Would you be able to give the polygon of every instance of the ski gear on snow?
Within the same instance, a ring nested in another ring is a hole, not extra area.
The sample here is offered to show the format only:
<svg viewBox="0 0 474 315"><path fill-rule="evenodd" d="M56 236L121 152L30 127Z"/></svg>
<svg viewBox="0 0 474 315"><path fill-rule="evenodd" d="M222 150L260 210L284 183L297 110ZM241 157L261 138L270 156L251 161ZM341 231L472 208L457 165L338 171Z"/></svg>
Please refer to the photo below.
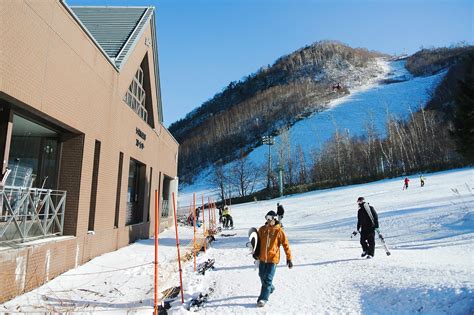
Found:
<svg viewBox="0 0 474 315"><path fill-rule="evenodd" d="M367 256L367 252L365 251L363 251L361 255L361 257L363 257Z"/></svg>
<svg viewBox="0 0 474 315"><path fill-rule="evenodd" d="M390 256L391 254L387 246L384 238L382 234L378 232L379 239L380 239L382 243L387 256Z"/></svg>

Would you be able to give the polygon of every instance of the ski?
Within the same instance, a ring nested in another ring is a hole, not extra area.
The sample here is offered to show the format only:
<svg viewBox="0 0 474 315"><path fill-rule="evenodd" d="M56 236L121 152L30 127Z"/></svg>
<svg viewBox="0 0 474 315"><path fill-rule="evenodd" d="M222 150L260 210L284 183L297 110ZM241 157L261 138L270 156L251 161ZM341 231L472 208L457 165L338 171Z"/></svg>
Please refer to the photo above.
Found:
<svg viewBox="0 0 474 315"><path fill-rule="evenodd" d="M390 256L391 254L389 250L387 245L386 244L385 240L382 234L378 232L379 239L381 240L383 246L387 256Z"/></svg>

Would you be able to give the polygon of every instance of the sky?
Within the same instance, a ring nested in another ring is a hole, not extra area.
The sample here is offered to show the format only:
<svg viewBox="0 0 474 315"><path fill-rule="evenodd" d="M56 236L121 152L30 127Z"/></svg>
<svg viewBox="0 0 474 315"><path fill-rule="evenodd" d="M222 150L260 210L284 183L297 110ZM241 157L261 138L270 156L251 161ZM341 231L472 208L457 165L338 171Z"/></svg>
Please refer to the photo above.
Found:
<svg viewBox="0 0 474 315"><path fill-rule="evenodd" d="M338 40L353 47L361 47L390 54L414 53L422 47L426 48L448 46L464 41L470 44L474 44L474 3L469 0L422 1L418 0L389 1L375 0L340 0L336 1L320 0L65 0L70 5L151 6L156 7L156 16L162 98L165 127L175 122L222 90L232 81L237 81L248 75L257 71L260 67L273 64L275 60L300 48L321 40Z"/></svg>

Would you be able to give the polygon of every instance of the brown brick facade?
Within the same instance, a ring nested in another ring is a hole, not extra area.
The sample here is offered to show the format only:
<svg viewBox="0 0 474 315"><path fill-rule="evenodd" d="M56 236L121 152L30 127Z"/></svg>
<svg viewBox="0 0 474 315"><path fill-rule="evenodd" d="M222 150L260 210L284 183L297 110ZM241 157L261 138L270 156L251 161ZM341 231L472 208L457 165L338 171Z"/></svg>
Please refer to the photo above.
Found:
<svg viewBox="0 0 474 315"><path fill-rule="evenodd" d="M13 113L55 129L61 134L60 142L61 146L57 189L67 191L64 226L64 236L8 248L0 244L0 303L38 286L68 270L82 264L99 255L118 249L138 239L153 236L154 209L153 190L163 186L163 174L174 179L177 175L178 144L159 120L157 113L153 113L153 128L139 116L122 100L137 69L146 57L151 88L157 86L154 81L159 79L159 74L155 72L153 47L145 44L145 39L153 38L151 25L147 25L120 71L116 69L89 37L60 0L17 0L0 2L0 90L0 153L8 155L9 133L11 129L2 112ZM145 165L144 222L125 226L129 164L131 158ZM101 146L96 182L94 233L88 233L88 229L94 168L95 141L100 141ZM136 146L136 127L146 135L143 149ZM160 102L159 92L152 88L150 98L155 109ZM160 218L160 231L173 222L172 209L168 218ZM120 151L124 153L120 180L118 176ZM118 203L118 227L114 227L116 207Z"/></svg>

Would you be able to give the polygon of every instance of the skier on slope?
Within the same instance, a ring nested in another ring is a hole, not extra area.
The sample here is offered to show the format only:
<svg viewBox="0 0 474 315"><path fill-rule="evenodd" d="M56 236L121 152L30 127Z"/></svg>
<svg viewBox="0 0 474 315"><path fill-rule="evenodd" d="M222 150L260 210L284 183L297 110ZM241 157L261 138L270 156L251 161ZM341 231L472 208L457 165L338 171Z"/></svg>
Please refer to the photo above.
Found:
<svg viewBox="0 0 474 315"><path fill-rule="evenodd" d="M357 232L354 231L353 234L356 235L358 231L360 234L360 243L362 247L363 251L361 257L371 258L374 256L375 246L375 231L378 231L379 225L378 220L378 216L374 208L367 203L365 201L364 197L358 197L357 202L359 207L358 209L358 213Z"/></svg>
<svg viewBox="0 0 474 315"><path fill-rule="evenodd" d="M405 177L404 182L404 190L407 189L408 189L408 185L410 180L409 181L408 177Z"/></svg>
<svg viewBox="0 0 474 315"><path fill-rule="evenodd" d="M259 228L258 232L259 242L261 242L259 254L259 276L262 284L260 294L257 301L257 306L262 307L266 304L270 295L274 291L275 287L272 284L273 278L275 274L276 268L280 260L280 246L283 246L286 256L286 264L290 270L293 266L291 252L288 240L285 233L277 219L277 214L273 211L269 211L265 217L266 221L265 225Z"/></svg>
<svg viewBox="0 0 474 315"><path fill-rule="evenodd" d="M423 175L420 175L420 186L423 187L424 187L425 183L425 179Z"/></svg>

